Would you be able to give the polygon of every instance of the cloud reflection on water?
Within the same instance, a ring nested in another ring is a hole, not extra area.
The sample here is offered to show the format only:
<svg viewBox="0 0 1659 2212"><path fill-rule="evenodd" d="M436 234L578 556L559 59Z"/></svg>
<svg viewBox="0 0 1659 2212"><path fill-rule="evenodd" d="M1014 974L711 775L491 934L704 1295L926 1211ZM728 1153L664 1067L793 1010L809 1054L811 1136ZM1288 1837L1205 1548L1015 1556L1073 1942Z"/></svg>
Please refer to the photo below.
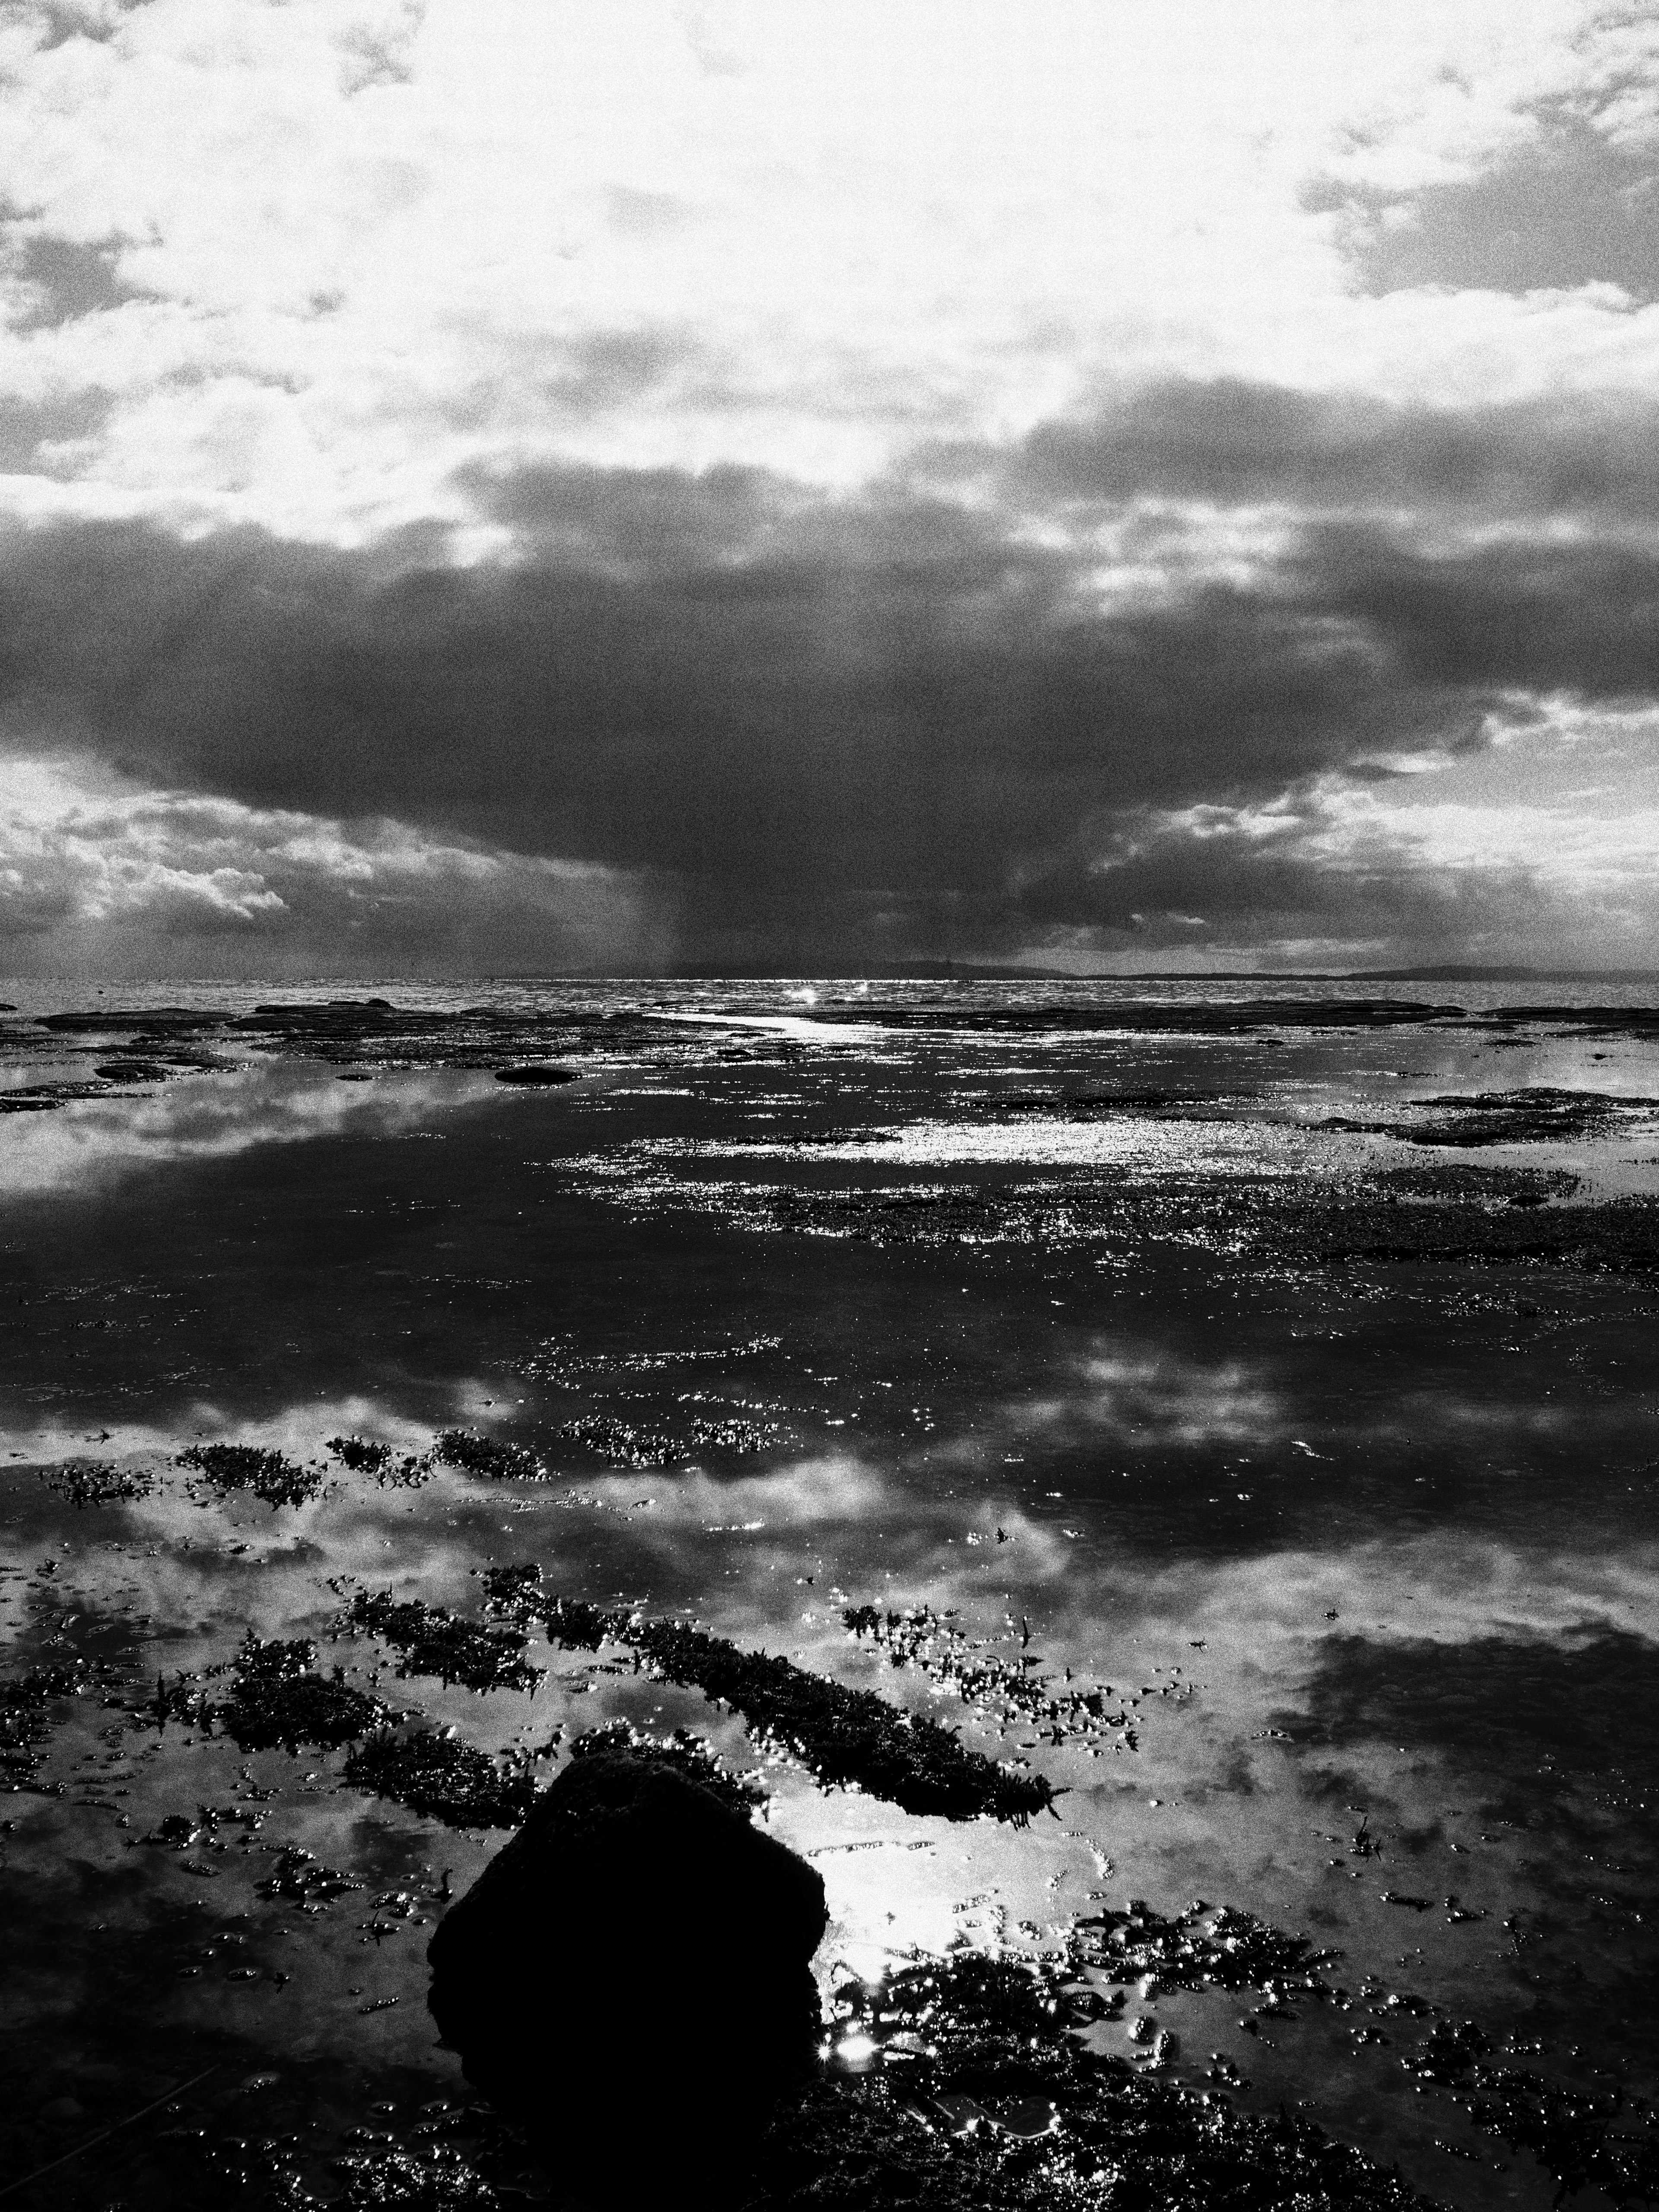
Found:
<svg viewBox="0 0 1659 2212"><path fill-rule="evenodd" d="M8 1117L5 1146L0 1149L0 1195L24 1197L100 1185L143 1170L180 1162L222 1159L266 1145L342 1135L392 1137L417 1127L441 1109L499 1095L489 1074L459 1071L381 1072L369 1084L342 1080L337 1072L274 1060L221 1073L173 1079L156 1091L73 1101L49 1112Z"/></svg>

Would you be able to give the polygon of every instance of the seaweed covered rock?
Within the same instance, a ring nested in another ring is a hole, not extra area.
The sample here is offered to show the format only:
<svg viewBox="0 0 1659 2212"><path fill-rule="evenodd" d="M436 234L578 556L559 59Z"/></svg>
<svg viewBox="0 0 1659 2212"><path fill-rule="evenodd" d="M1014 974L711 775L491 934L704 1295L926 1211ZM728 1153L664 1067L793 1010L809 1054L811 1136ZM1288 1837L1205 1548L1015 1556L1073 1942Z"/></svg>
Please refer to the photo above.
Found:
<svg viewBox="0 0 1659 2212"><path fill-rule="evenodd" d="M525 2132L568 2191L599 2207L646 2207L678 2200L696 2166L701 2194L745 2165L779 2098L805 2079L813 2063L820 2018L809 1963L828 1923L821 1877L785 1846L660 1763L604 1752L572 1761L539 1800L523 1826L441 1922L429 1946L432 2014L470 2081ZM705 1987L697 2033L667 2032L666 1989L692 1975Z"/></svg>

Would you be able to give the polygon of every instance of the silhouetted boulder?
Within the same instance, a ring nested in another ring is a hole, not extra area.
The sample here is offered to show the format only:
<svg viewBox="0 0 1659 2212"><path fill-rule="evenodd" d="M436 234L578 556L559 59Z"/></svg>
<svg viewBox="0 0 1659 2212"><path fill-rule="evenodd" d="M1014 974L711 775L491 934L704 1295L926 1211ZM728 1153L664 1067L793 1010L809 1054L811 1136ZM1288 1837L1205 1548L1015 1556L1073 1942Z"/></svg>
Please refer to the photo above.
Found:
<svg viewBox="0 0 1659 2212"><path fill-rule="evenodd" d="M564 2190L599 2207L720 2200L720 2179L744 2167L779 2098L810 2074L821 2023L810 1961L828 1923L820 1875L785 1846L661 1763L602 1753L571 1762L541 1797L520 1829L441 1922L429 1945L431 2012L469 2081L526 2133Z"/></svg>

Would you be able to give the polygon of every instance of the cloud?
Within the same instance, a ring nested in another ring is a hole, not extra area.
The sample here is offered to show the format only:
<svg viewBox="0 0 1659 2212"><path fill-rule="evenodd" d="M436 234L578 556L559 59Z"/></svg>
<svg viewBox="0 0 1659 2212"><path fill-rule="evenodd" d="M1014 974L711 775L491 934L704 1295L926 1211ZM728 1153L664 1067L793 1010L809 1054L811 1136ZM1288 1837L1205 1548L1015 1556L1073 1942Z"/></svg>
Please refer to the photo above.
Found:
<svg viewBox="0 0 1659 2212"><path fill-rule="evenodd" d="M1145 498L1350 514L1372 512L1469 531L1503 519L1534 520L1572 516L1650 524L1659 514L1658 413L1650 396L1626 392L1545 396L1484 406L1412 405L1359 391L1311 391L1233 378L1161 380L1096 411L1037 426L1006 466L1010 495L1097 507ZM981 458L958 456L958 469Z"/></svg>
<svg viewBox="0 0 1659 2212"><path fill-rule="evenodd" d="M605 869L439 839L394 820L343 823L316 813L258 808L198 793L130 788L83 764L13 759L0 806L0 954L11 974L170 975L203 965L214 974L349 973L500 963L530 969L650 967L659 952L655 919L638 885Z"/></svg>
<svg viewBox="0 0 1659 2212"><path fill-rule="evenodd" d="M435 1112L494 1094L491 1075L398 1072L395 1080L362 1087L307 1072L256 1066L233 1072L174 1078L153 1093L72 1101L51 1113L14 1117L0 1164L0 1192L9 1198L48 1192L109 1190L135 1175L170 1163L230 1158L260 1146L300 1142L340 1134L386 1136L430 1125Z"/></svg>
<svg viewBox="0 0 1659 2212"><path fill-rule="evenodd" d="M0 701L16 746L91 757L166 797L167 833L208 848L218 831L181 813L190 793L252 811L210 866L137 852L141 816L128 807L92 902L192 906L201 927L246 926L262 902L356 898L469 935L468 916L568 913L572 866L605 872L608 926L637 947L672 922L684 956L871 959L939 944L1017 945L1038 931L1142 930L1146 914L1187 919L1309 917L1385 934L1416 901L1424 932L1468 930L1473 898L1505 922L1534 871L1443 853L1426 867L1376 805L1333 842L1330 776L1370 781L1478 753L1564 698L1613 713L1659 696L1659 559L1651 548L1653 411L1632 398L1575 413L1541 404L1425 411L1231 382L1158 386L1041 428L1004 453L957 450L851 496L755 469L469 468L455 484L473 520L346 549L300 544L249 529L187 538L142 521L36 525L0 544ZM341 857L306 874L285 839L252 814L404 823L398 836L338 831Z"/></svg>
<svg viewBox="0 0 1659 2212"><path fill-rule="evenodd" d="M12 9L0 33L0 744L161 806L167 834L125 817L24 868L12 902L35 947L127 913L141 942L196 947L405 939L410 960L539 965L655 958L878 966L910 953L1101 951L1261 923L1290 937L1397 931L1413 897L1429 936L1491 930L1532 880L1467 860L1417 865L1409 829L1334 848L1329 781L1456 765L1564 699L1614 716L1652 696L1659 308L1632 305L1659 60L1641 24L1583 1L1401 3L1375 26L1297 0L1262 21L1206 0L1140 18L1062 3L1017 30L996 3L562 10L502 0L488 40L460 1L65 0ZM305 871L252 817L329 823L372 872ZM1530 178L1514 291L1483 262L1509 186ZM1626 261L1606 258L1598 207L1626 210ZM195 802L248 811L235 830L185 820ZM1304 829L1237 832L1279 805Z"/></svg>

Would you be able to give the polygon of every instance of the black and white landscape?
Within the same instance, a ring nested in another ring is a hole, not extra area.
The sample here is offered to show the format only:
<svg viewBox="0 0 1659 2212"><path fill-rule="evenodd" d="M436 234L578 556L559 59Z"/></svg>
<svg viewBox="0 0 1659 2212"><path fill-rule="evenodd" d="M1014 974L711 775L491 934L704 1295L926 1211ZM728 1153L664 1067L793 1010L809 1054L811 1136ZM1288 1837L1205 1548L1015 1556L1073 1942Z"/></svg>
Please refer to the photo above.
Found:
<svg viewBox="0 0 1659 2212"><path fill-rule="evenodd" d="M1308 2212L1601 2212L1659 2195L1658 1450L1650 1349L1659 1305L1659 16L1643 5L757 6L331 0L15 0L0 9L0 2197L22 2212L505 2212L505 2207Z"/></svg>

